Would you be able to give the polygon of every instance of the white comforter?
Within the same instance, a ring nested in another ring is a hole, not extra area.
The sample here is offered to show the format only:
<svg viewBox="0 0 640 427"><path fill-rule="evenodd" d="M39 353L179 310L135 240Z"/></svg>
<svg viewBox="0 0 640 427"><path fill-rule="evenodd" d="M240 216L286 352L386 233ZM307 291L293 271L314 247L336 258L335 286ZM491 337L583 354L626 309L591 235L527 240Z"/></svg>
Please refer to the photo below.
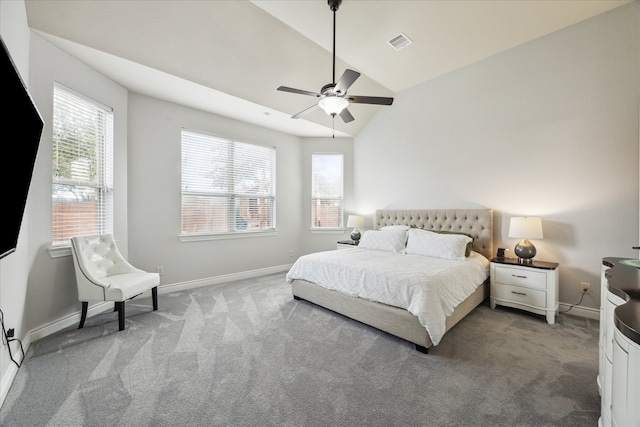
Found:
<svg viewBox="0 0 640 427"><path fill-rule="evenodd" d="M428 333L434 345L439 343L445 332L445 319L452 314L455 307L471 294L481 284L489 277L489 260L480 254L473 252L464 261L432 258L419 255L411 255L382 251L355 248L343 250L335 250L310 254L300 257L294 264L286 275L287 282L302 279L345 294L383 303L405 309L417 317Z"/></svg>

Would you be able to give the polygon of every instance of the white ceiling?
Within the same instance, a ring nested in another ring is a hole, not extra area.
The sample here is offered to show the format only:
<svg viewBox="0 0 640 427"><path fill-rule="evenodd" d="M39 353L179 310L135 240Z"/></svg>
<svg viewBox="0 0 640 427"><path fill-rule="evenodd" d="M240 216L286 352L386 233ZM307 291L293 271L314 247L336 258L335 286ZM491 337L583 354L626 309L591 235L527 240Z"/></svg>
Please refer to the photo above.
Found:
<svg viewBox="0 0 640 427"><path fill-rule="evenodd" d="M332 118L319 109L301 119L290 119L293 115L314 104L317 98L275 90L282 85L315 92L332 81L333 41L333 17L326 0L273 0L269 1L223 0L113 0L91 1L67 0L26 0L28 25L43 37L132 91L300 136L332 136L334 126L336 136L356 135L379 109L394 107L353 104L348 108L356 119L348 124ZM348 90L351 95L391 96L408 88L625 4L633 0L465 0L425 1L344 0L336 14L336 81L347 67L363 74ZM386 42L402 32L414 43L397 52Z"/></svg>

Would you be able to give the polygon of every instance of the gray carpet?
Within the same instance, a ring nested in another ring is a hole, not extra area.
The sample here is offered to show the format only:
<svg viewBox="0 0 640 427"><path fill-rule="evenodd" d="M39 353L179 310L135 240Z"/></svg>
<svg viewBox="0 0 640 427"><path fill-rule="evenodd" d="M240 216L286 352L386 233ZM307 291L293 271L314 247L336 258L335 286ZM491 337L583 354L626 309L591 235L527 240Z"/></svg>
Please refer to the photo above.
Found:
<svg viewBox="0 0 640 427"><path fill-rule="evenodd" d="M543 317L505 308L491 310L485 302L454 328L427 355L417 352L411 344L303 301L294 301L283 273L159 296L159 311L152 312L150 297L127 302L126 331L118 331L117 313L107 312L88 319L82 331L71 327L32 344L0 411L0 423L4 426L488 426L596 426L601 404L596 383L598 364L598 321L561 314L556 325L548 325Z"/></svg>

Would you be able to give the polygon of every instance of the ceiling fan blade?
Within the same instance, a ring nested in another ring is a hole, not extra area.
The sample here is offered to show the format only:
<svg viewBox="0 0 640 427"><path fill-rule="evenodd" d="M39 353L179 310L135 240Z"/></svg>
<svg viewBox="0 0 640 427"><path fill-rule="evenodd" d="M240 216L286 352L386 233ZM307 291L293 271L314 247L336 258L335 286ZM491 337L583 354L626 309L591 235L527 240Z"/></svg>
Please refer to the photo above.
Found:
<svg viewBox="0 0 640 427"><path fill-rule="evenodd" d="M344 123L348 123L354 120L354 118L348 110L347 108L346 108L342 110L340 114L339 114L342 119Z"/></svg>
<svg viewBox="0 0 640 427"><path fill-rule="evenodd" d="M336 84L334 90L336 93L345 94L350 86L351 86L360 75L360 73L350 69L346 69L341 77Z"/></svg>
<svg viewBox="0 0 640 427"><path fill-rule="evenodd" d="M358 96L350 96L346 97L350 102L357 103L366 104L387 105L392 105L393 101L393 98L385 97Z"/></svg>
<svg viewBox="0 0 640 427"><path fill-rule="evenodd" d="M311 96L319 97L322 95L317 93L298 89L287 87L285 86L281 86L277 88L277 90L282 91Z"/></svg>
<svg viewBox="0 0 640 427"><path fill-rule="evenodd" d="M319 108L318 104L315 104L310 107L292 116L293 119L296 119L301 117L305 115L310 113L316 109Z"/></svg>

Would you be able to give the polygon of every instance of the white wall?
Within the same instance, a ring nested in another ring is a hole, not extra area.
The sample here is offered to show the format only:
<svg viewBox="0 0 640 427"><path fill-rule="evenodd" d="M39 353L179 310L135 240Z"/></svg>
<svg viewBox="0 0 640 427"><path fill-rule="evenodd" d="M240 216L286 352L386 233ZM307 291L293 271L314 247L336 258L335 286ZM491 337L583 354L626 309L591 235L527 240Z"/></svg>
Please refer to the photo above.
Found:
<svg viewBox="0 0 640 427"><path fill-rule="evenodd" d="M31 40L31 93L45 122L29 194L28 212L30 229L29 236L29 251L31 258L25 305L25 315L22 321L27 331L46 324L54 319L77 313L79 309L73 266L69 250L65 256L54 258L49 251L51 244L52 125L53 103L53 84L57 82L113 109L114 117L114 234L125 256L127 255L127 166L127 91L121 87L33 33Z"/></svg>
<svg viewBox="0 0 640 427"><path fill-rule="evenodd" d="M397 94L393 106L382 110L357 137L355 143L355 197L358 210L372 215L377 208L491 208L495 210L496 241L498 246L513 249L518 240L507 238L510 216L540 216L543 220L544 240L533 241L538 249L537 259L560 262L560 302L575 303L579 298L579 282L592 283L592 290L582 304L598 310L601 257L611 256L637 257L638 253L630 248L638 243L638 165L639 33L639 3L630 4Z"/></svg>
<svg viewBox="0 0 640 427"><path fill-rule="evenodd" d="M301 142L300 138L133 93L129 97L129 235L130 261L141 268L155 271L156 267L163 266L165 271L161 284L175 284L197 280L206 280L219 276L280 266L287 268L303 250L303 220L300 200L302 193ZM243 142L276 147L277 234L273 236L258 236L194 242L181 242L179 238L181 223L180 196L181 186L181 147L180 132L183 127L206 132ZM291 250L295 257L288 256Z"/></svg>

